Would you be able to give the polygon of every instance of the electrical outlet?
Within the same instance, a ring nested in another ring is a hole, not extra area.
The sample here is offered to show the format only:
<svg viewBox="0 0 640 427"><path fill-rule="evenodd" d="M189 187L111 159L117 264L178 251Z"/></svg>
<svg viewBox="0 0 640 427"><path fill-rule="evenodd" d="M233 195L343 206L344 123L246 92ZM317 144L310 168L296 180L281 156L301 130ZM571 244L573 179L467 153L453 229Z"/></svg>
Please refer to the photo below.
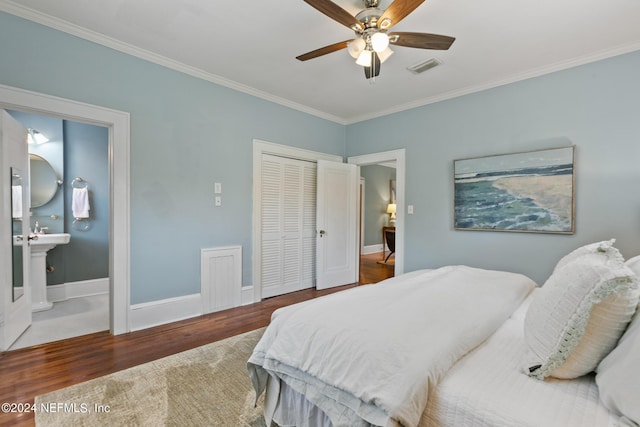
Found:
<svg viewBox="0 0 640 427"><path fill-rule="evenodd" d="M215 206L218 207L222 206L222 201L221 196L216 196L215 199Z"/></svg>

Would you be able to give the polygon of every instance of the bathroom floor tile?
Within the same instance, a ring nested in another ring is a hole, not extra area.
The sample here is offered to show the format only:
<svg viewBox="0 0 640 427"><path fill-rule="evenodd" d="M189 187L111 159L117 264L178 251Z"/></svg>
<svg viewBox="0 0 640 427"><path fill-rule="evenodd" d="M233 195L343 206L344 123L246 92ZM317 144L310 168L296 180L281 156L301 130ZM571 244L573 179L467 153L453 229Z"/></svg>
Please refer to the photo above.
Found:
<svg viewBox="0 0 640 427"><path fill-rule="evenodd" d="M13 350L40 344L92 333L109 329L109 294L75 298L55 303L52 309L33 313L32 324L8 350Z"/></svg>

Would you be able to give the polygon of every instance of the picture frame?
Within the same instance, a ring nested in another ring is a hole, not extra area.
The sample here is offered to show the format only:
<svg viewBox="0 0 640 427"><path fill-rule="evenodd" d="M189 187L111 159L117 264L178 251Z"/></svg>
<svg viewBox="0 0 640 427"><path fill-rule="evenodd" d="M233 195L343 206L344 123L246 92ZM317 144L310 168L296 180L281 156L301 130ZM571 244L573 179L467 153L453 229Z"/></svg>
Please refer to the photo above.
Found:
<svg viewBox="0 0 640 427"><path fill-rule="evenodd" d="M556 148L454 160L454 230L524 232L566 234L575 234L575 146Z"/></svg>

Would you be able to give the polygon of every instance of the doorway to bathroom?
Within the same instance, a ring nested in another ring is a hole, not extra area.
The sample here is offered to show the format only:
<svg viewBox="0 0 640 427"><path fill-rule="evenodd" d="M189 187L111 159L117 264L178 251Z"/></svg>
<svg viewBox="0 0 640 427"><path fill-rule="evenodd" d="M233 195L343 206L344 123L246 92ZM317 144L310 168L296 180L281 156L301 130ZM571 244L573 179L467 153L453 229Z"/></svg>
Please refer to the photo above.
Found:
<svg viewBox="0 0 640 427"><path fill-rule="evenodd" d="M130 295L130 243L131 239L130 194L130 114L125 112L4 85L0 85L0 108L55 117L104 127L108 129L109 141L109 158L108 162L109 176L109 301L109 331L116 336L130 331L129 319Z"/></svg>
<svg viewBox="0 0 640 427"><path fill-rule="evenodd" d="M11 350L101 331L109 329L109 141L108 128L45 115L8 110L6 111L27 130L29 136L30 192L29 229L42 240L47 236L70 235L68 243L59 244L43 253L32 251L31 293L32 297L32 325L8 348Z"/></svg>

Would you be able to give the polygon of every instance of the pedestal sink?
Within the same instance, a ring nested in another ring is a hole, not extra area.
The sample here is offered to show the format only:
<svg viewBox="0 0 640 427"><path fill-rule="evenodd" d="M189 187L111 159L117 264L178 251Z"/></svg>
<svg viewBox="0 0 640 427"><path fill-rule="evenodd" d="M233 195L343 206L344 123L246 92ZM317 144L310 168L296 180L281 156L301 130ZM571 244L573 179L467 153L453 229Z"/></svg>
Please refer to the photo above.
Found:
<svg viewBox="0 0 640 427"><path fill-rule="evenodd" d="M32 289L32 311L34 312L47 310L52 308L53 304L47 300L46 269L46 253L58 245L67 244L70 240L70 234L66 233L57 233L55 234L40 234L34 235L30 241L31 253L31 265L30 269L31 277L30 281Z"/></svg>

